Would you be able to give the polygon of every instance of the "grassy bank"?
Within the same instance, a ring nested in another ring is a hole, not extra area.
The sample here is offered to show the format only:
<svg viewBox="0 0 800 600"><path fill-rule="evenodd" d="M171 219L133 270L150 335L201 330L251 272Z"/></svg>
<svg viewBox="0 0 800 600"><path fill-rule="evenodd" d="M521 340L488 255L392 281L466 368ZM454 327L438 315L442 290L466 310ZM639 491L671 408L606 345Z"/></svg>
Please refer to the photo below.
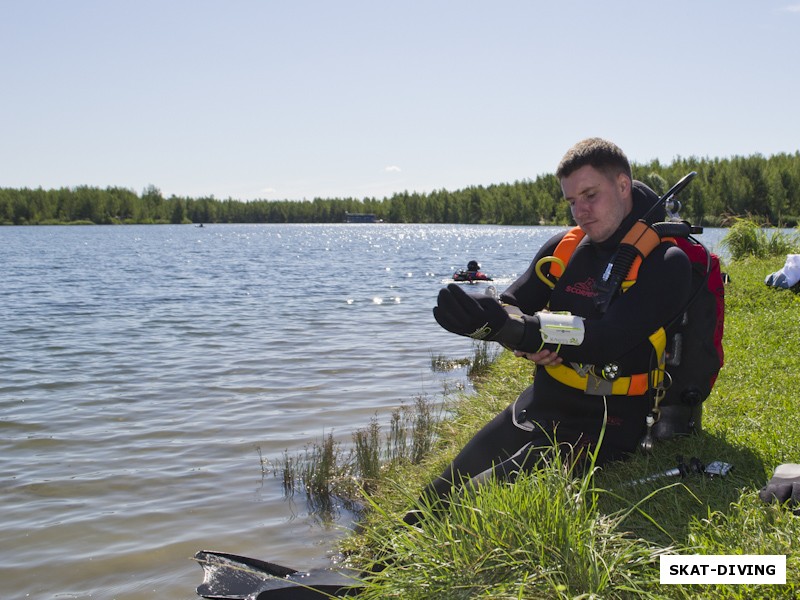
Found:
<svg viewBox="0 0 800 600"><path fill-rule="evenodd" d="M515 398L531 379L531 365L503 352L473 393L456 399L452 417L439 423L436 450L417 464L394 464L383 471L368 497L372 505L359 534L349 537L344 546L355 566L368 567L377 556L386 568L369 579L362 598L793 598L800 594L800 518L783 508L763 504L756 495L779 463L800 462L800 424L796 396L800 391L800 294L764 286L764 277L784 265L783 257L739 260L725 267L732 279L726 291L725 349L727 362L705 407L701 435L657 444L654 452L583 475L558 464L523 477L516 485L494 484L462 493L444 519L425 519L417 528L404 525L400 519L426 483L441 470L477 429ZM787 554L787 586L663 586L659 584L659 556L664 553L690 554ZM730 462L735 468L727 477L712 479L693 473L681 479L664 478L630 486L635 481L676 466L678 456Z"/></svg>

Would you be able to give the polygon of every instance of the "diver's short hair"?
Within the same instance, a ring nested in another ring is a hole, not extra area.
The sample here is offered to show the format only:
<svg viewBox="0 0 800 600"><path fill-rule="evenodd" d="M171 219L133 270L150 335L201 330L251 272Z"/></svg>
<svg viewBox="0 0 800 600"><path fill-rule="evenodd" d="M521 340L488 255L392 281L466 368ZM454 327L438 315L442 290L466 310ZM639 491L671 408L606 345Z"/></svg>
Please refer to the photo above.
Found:
<svg viewBox="0 0 800 600"><path fill-rule="evenodd" d="M632 170L628 159L624 152L615 144L602 138L595 137L585 139L577 143L568 150L560 162L556 171L556 176L560 180L568 176L581 167L589 165L611 177L615 177L620 173L627 175L632 181Z"/></svg>

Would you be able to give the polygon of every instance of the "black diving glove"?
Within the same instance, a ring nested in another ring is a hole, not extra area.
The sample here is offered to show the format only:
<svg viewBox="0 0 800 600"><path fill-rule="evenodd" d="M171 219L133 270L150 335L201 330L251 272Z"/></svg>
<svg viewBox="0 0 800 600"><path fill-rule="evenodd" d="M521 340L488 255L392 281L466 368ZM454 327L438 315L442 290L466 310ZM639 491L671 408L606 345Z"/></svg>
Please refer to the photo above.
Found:
<svg viewBox="0 0 800 600"><path fill-rule="evenodd" d="M777 502L781 504L786 503L789 508L793 508L796 514L800 514L800 464L786 463L778 466L775 470L773 476L759 492L759 498L763 501L768 503Z"/></svg>
<svg viewBox="0 0 800 600"><path fill-rule="evenodd" d="M525 325L524 321L518 318L512 318L498 301L488 295L470 295L456 284L450 284L439 292L437 305L433 310L436 321L445 329L453 333L478 340L495 341L513 348L517 346L524 335Z"/></svg>

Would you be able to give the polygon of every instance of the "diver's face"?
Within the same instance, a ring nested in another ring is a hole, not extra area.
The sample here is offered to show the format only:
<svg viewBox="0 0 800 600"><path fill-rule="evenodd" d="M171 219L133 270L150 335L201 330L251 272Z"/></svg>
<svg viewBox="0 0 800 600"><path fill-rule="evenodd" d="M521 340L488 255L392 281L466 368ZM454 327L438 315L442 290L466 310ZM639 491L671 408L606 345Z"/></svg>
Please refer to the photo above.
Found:
<svg viewBox="0 0 800 600"><path fill-rule="evenodd" d="M561 187L565 198L569 203L572 214L578 226L584 231L591 241L602 242L608 239L618 228L623 220L632 210L631 181L625 174L621 173L615 177L611 177L589 165L585 165L561 179Z"/></svg>

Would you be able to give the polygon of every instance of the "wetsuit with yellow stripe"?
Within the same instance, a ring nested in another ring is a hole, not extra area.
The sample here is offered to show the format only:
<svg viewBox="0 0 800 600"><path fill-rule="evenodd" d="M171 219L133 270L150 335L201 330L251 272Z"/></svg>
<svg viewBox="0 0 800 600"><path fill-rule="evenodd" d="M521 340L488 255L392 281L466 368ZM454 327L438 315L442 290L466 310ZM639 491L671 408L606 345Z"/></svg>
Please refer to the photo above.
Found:
<svg viewBox="0 0 800 600"><path fill-rule="evenodd" d="M552 256L565 233L557 234L544 244L525 273L500 296L503 302L517 307L527 316L547 308L551 311L565 311L584 318L584 340L578 345L562 345L556 349L564 364L593 365L597 371L607 364L616 365L619 378L650 372L658 362L649 336L669 323L680 313L690 295L691 269L687 256L675 244L661 243L641 262L634 284L612 301L604 314L595 305L595 283L602 275L622 239L634 224L658 199L654 192L639 182L633 182L633 210L608 240L597 244L585 238L574 249L566 269L551 289L536 273L536 264L544 257ZM551 438L577 446L592 445L598 440L607 410L607 423L599 455L600 461L618 458L635 450L646 428L646 418L654 400L646 388L635 393L595 395L559 381L541 367L536 373L533 384L471 439L432 487L439 496L446 494L454 479L460 476L480 477L491 472L512 477L527 465L531 448L551 445ZM518 348L533 353L541 344L538 328L526 325L524 339ZM541 269L547 274L549 265ZM556 346L544 346L555 351Z"/></svg>
<svg viewBox="0 0 800 600"><path fill-rule="evenodd" d="M577 245L564 272L551 290L535 273L535 265L542 257L552 255L564 234L556 235L542 247L527 271L502 294L502 301L518 307L524 314L533 314L548 305L551 311L565 311L584 317L585 334L583 342L577 346L562 345L557 351L567 369L570 363L594 367L595 373L600 374L604 365L614 364L619 378L652 372L658 362L650 336L670 322L682 309L689 297L691 276L689 259L677 246L669 243L658 245L639 265L635 284L613 300L604 315L596 309L594 282L600 278L623 237L636 221L655 202L656 194L636 181L633 187L634 208L611 239L596 244L584 237ZM572 442L591 442L597 439L603 421L604 397L608 415L602 454L611 458L633 451L645 430L645 419L653 403L648 389L633 390L634 395L598 395L581 391L557 380L545 369L538 369L534 382L517 404L517 410L525 410L527 418L552 431L557 423L557 435L560 440Z"/></svg>

